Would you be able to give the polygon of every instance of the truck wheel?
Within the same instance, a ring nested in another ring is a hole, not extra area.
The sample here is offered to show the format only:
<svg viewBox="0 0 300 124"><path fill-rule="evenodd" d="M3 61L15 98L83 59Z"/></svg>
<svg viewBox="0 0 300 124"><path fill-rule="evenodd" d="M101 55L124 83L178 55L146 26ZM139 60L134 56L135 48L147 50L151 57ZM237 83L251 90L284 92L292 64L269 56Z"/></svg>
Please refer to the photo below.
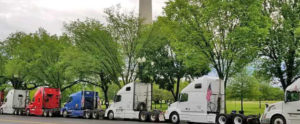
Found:
<svg viewBox="0 0 300 124"><path fill-rule="evenodd" d="M234 124L245 124L246 122L246 120L244 116L239 114L238 114L234 116L233 120Z"/></svg>
<svg viewBox="0 0 300 124"><path fill-rule="evenodd" d="M138 106L138 111L146 111L146 105L144 103L140 103Z"/></svg>
<svg viewBox="0 0 300 124"><path fill-rule="evenodd" d="M110 120L114 120L114 115L113 111L109 111L108 116L109 121Z"/></svg>
<svg viewBox="0 0 300 124"><path fill-rule="evenodd" d="M97 112L93 112L92 117L94 119L98 119L99 117Z"/></svg>
<svg viewBox="0 0 300 124"><path fill-rule="evenodd" d="M0 112L1 116L3 113L3 109L1 107Z"/></svg>
<svg viewBox="0 0 300 124"><path fill-rule="evenodd" d="M28 110L30 109L26 110L26 115L29 116L30 116L30 110Z"/></svg>
<svg viewBox="0 0 300 124"><path fill-rule="evenodd" d="M227 124L228 122L228 116L227 116L224 114L221 114L217 115L216 119L216 123L219 124Z"/></svg>
<svg viewBox="0 0 300 124"><path fill-rule="evenodd" d="M148 118L147 113L148 112L142 111L141 111L139 115L140 122L141 121L146 122Z"/></svg>
<svg viewBox="0 0 300 124"><path fill-rule="evenodd" d="M272 116L271 123L272 124L286 124L286 121L283 116L277 115L273 117Z"/></svg>
<svg viewBox="0 0 300 124"><path fill-rule="evenodd" d="M47 110L44 110L43 112L43 116L46 117L48 116L48 114Z"/></svg>
<svg viewBox="0 0 300 124"><path fill-rule="evenodd" d="M180 120L179 115L175 112L174 112L170 115L170 119L172 123L177 124L181 121Z"/></svg>
<svg viewBox="0 0 300 124"><path fill-rule="evenodd" d="M63 113L63 117L65 118L69 117L68 116L67 110L64 110Z"/></svg>
<svg viewBox="0 0 300 124"><path fill-rule="evenodd" d="M86 119L90 119L90 115L91 116L90 112L85 112L84 117Z"/></svg>
<svg viewBox="0 0 300 124"><path fill-rule="evenodd" d="M19 110L18 113L18 115L22 115L22 110Z"/></svg>
<svg viewBox="0 0 300 124"><path fill-rule="evenodd" d="M150 116L151 123L152 122L157 122L158 120L158 114L154 112L152 112Z"/></svg>
<svg viewBox="0 0 300 124"><path fill-rule="evenodd" d="M49 117L53 117L53 111L50 110L48 113Z"/></svg>

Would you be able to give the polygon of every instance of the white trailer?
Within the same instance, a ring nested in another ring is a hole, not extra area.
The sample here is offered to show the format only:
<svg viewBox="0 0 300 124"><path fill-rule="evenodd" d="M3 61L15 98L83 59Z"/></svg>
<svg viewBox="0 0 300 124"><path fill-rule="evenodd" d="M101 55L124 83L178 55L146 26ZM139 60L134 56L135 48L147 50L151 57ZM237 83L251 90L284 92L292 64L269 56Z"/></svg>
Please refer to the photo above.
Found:
<svg viewBox="0 0 300 124"><path fill-rule="evenodd" d="M281 102L273 103L275 104L266 105L266 108L263 115L261 117L261 124L300 124L300 79L298 79L286 89L285 94L285 100Z"/></svg>
<svg viewBox="0 0 300 124"><path fill-rule="evenodd" d="M114 103L110 105L108 109L105 111L105 115L104 116L111 120L116 119L140 119L145 121L150 113L146 113L151 110L152 85L151 84L143 83L129 83L119 90L114 99Z"/></svg>
<svg viewBox="0 0 300 124"><path fill-rule="evenodd" d="M29 91L27 90L17 90L13 89L9 91L4 101L4 103L0 108L0 114L17 114L21 115L25 110L27 103L28 105L29 99Z"/></svg>
<svg viewBox="0 0 300 124"><path fill-rule="evenodd" d="M196 80L191 83L181 91L179 100L176 102L170 105L169 106L165 114L165 120L169 120L173 123L178 123L182 121L190 122L205 123L215 123L216 117L218 112L224 113L224 85L223 81L217 78L205 76ZM222 102L221 106L217 105Z"/></svg>

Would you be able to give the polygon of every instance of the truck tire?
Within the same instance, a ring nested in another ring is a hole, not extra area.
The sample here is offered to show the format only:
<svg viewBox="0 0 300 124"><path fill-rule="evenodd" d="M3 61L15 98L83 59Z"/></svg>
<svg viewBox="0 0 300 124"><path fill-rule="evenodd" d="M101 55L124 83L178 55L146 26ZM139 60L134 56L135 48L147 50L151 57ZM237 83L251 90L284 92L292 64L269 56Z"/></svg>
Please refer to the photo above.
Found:
<svg viewBox="0 0 300 124"><path fill-rule="evenodd" d="M148 120L148 115L146 111L141 111L139 115L139 119L140 121L145 122Z"/></svg>
<svg viewBox="0 0 300 124"><path fill-rule="evenodd" d="M152 112L150 115L150 121L153 122L157 122L159 118L159 113L155 112Z"/></svg>
<svg viewBox="0 0 300 124"><path fill-rule="evenodd" d="M229 124L229 117L227 115L223 114L219 114L218 116L217 114L216 120L216 124Z"/></svg>
<svg viewBox="0 0 300 124"><path fill-rule="evenodd" d="M18 115L22 115L23 111L21 110L19 110L18 113Z"/></svg>
<svg viewBox="0 0 300 124"><path fill-rule="evenodd" d="M53 111L49 110L51 111L48 111L48 115L49 117L53 117Z"/></svg>
<svg viewBox="0 0 300 124"><path fill-rule="evenodd" d="M146 111L146 104L144 103L139 103L138 107L138 111Z"/></svg>
<svg viewBox="0 0 300 124"><path fill-rule="evenodd" d="M114 112L113 111L109 111L108 114L108 119L110 120L114 120Z"/></svg>
<svg viewBox="0 0 300 124"><path fill-rule="evenodd" d="M97 112L93 112L92 117L94 119L98 119L99 117Z"/></svg>
<svg viewBox="0 0 300 124"><path fill-rule="evenodd" d="M179 124L180 122L180 118L177 112L173 112L172 114L171 112L170 118L169 118L171 122L171 123L175 124Z"/></svg>
<svg viewBox="0 0 300 124"><path fill-rule="evenodd" d="M246 117L245 116L240 114L236 114L235 116L234 114L233 120L234 124L246 124Z"/></svg>
<svg viewBox="0 0 300 124"><path fill-rule="evenodd" d="M26 115L29 116L30 116L30 110L28 108L26 111Z"/></svg>
<svg viewBox="0 0 300 124"><path fill-rule="evenodd" d="M69 117L68 116L67 110L64 110L63 113L63 117L65 118Z"/></svg>
<svg viewBox="0 0 300 124"><path fill-rule="evenodd" d="M88 111L87 110L84 114L84 118L86 119L90 119L91 115L92 114Z"/></svg>
<svg viewBox="0 0 300 124"><path fill-rule="evenodd" d="M272 117L271 122L271 124L286 124L286 121L284 117L280 115L275 115L277 116Z"/></svg>
<svg viewBox="0 0 300 124"><path fill-rule="evenodd" d="M43 110L43 116L46 117L48 116L48 114L47 110Z"/></svg>

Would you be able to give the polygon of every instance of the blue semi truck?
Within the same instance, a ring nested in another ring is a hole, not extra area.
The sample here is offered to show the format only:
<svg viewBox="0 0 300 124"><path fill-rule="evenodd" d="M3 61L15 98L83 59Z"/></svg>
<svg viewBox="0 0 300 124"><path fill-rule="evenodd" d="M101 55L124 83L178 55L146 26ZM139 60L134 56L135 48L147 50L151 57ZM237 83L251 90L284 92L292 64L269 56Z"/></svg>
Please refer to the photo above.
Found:
<svg viewBox="0 0 300 124"><path fill-rule="evenodd" d="M102 118L104 114L104 111L100 108L98 108L99 100L98 92L88 91L80 91L73 94L71 94L67 102L61 110L61 115L64 117L82 117L87 119L91 118L96 119Z"/></svg>

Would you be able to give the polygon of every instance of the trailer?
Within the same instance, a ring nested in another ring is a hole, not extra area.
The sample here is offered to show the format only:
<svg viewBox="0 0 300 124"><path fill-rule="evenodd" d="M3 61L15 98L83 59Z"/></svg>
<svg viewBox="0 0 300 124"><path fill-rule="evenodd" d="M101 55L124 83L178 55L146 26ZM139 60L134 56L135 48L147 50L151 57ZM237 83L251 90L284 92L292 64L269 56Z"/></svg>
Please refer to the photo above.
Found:
<svg viewBox="0 0 300 124"><path fill-rule="evenodd" d="M43 116L47 117L47 116L51 117L55 115L59 115L60 113L60 102L61 94L60 89L56 88L43 87L39 87L37 91L35 93L34 97L32 101L26 108L26 115L34 115Z"/></svg>
<svg viewBox="0 0 300 124"><path fill-rule="evenodd" d="M29 100L29 91L27 90L19 90L13 89L9 91L5 99L5 101L3 105L1 105L0 110L0 114L16 114L20 115L24 112Z"/></svg>
<svg viewBox="0 0 300 124"><path fill-rule="evenodd" d="M294 82L294 83L287 87L286 91L285 92L285 100L283 101L268 105L267 103L266 106L264 113L260 118L261 124L300 124L300 79L299 79Z"/></svg>
<svg viewBox="0 0 300 124"><path fill-rule="evenodd" d="M76 93L70 95L69 99L62 109L61 110L61 115L64 117L82 117L87 119L91 118L96 119L102 118L104 116L104 112L102 109L98 109L99 98L98 93L99 92L87 91L80 91Z"/></svg>
<svg viewBox="0 0 300 124"><path fill-rule="evenodd" d="M151 108L152 102L151 104L152 94L152 85L147 83L143 83L133 82L135 83L130 83L126 85L118 91L114 98L114 103L109 106L107 110L106 108L105 115L105 117L109 119L109 120L118 119L133 119L142 121L146 121L150 119L151 115L152 115L152 120L157 122L159 118L159 114L161 114L161 112L156 110L152 111L151 112Z"/></svg>

